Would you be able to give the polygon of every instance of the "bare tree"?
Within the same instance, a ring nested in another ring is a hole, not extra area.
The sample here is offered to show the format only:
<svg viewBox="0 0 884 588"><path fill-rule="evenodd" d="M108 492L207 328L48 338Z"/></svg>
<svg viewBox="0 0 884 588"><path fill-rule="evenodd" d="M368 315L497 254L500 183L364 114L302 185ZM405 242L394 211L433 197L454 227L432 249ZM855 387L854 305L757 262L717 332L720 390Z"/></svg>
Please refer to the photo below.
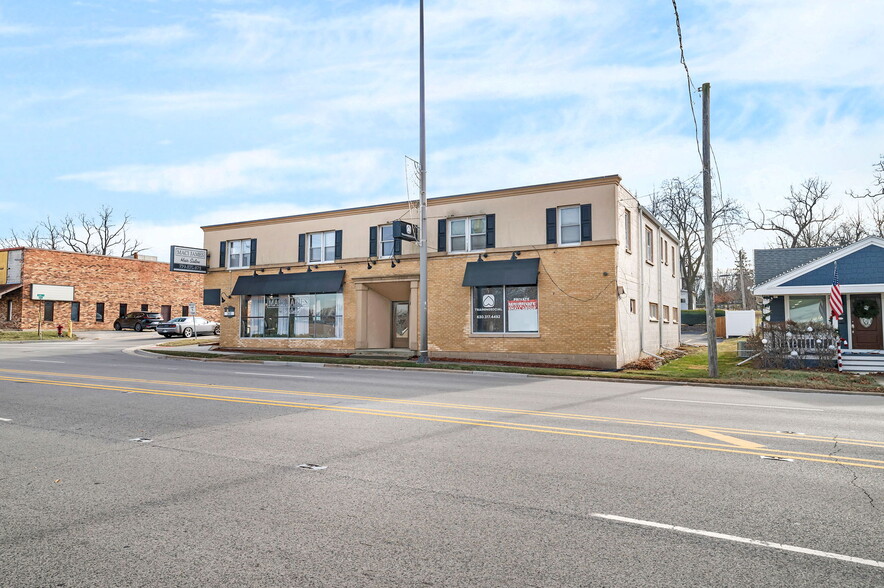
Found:
<svg viewBox="0 0 884 588"><path fill-rule="evenodd" d="M9 238L0 240L0 244L7 247L30 247L106 255L131 256L144 250L142 242L128 236L128 230L133 220L127 212L121 220L114 219L114 209L107 205L102 205L94 217L81 212L74 217L66 214L59 224L54 221L48 216L36 226L21 234L12 230Z"/></svg>
<svg viewBox="0 0 884 588"><path fill-rule="evenodd" d="M680 255L680 269L688 294L688 307L692 310L695 306L695 298L704 261L704 239L703 198L697 177L686 180L675 178L663 182L660 189L651 194L649 209L661 222L672 230L678 239ZM712 215L714 234L713 243L721 241L740 220L743 212L739 204L733 199L725 199L719 195L714 198Z"/></svg>
<svg viewBox="0 0 884 588"><path fill-rule="evenodd" d="M871 226L869 228L869 234L878 237L884 237L884 207L877 206L873 203L869 205L869 221Z"/></svg>
<svg viewBox="0 0 884 588"><path fill-rule="evenodd" d="M836 206L830 211L826 211L825 204L831 184L823 181L816 177L805 180L798 189L790 185L790 194L786 199L786 206L777 210L764 210L759 207L760 219L756 220L747 214L746 220L751 228L774 232L774 246L783 248L818 247L829 245L832 228L838 221L841 215L841 206Z"/></svg>
<svg viewBox="0 0 884 588"><path fill-rule="evenodd" d="M874 172L874 180L871 188L868 188L862 193L857 194L851 190L847 193L856 198L871 198L877 201L878 198L884 197L884 155L881 155L879 161L873 166Z"/></svg>
<svg viewBox="0 0 884 588"><path fill-rule="evenodd" d="M851 244L863 238L867 237L870 233L861 211L858 208L853 214L849 214L846 218L829 232L826 239L828 245L843 246Z"/></svg>

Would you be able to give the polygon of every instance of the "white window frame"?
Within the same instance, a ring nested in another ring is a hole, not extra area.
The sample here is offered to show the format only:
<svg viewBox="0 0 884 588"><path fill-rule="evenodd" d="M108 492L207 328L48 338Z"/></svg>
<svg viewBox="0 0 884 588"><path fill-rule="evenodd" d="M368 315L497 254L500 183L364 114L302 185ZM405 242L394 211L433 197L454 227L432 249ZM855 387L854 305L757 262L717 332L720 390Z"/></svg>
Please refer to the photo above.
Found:
<svg viewBox="0 0 884 588"><path fill-rule="evenodd" d="M671 247L672 270L672 277L676 277L676 253L675 246L674 243Z"/></svg>
<svg viewBox="0 0 884 588"><path fill-rule="evenodd" d="M239 240L235 240L227 241L226 261L227 265L227 269L241 269L250 267L251 249L251 239L243 239ZM236 255L238 255L239 263L234 264L233 259L235 244L239 244L239 248Z"/></svg>
<svg viewBox="0 0 884 588"><path fill-rule="evenodd" d="M631 254L632 250L632 244L631 219L632 215L630 210L625 209L624 220L624 234L625 248L626 252Z"/></svg>
<svg viewBox="0 0 884 588"><path fill-rule="evenodd" d="M448 225L447 244L449 253L458 254L480 252L485 251L487 240L487 219L486 215L475 215L477 216L453 218L448 220ZM472 233L472 221L482 219L485 231L479 233ZM464 234L454 236L452 229L452 225L458 222L464 222ZM453 249L452 240L457 237L463 237L465 242L465 249ZM472 237L482 235L483 246L480 248L472 248Z"/></svg>
<svg viewBox="0 0 884 588"><path fill-rule="evenodd" d="M669 318L669 308L671 308L667 305L663 305L663 321L664 323L668 323L670 319Z"/></svg>
<svg viewBox="0 0 884 588"><path fill-rule="evenodd" d="M318 232L307 233L306 238L306 258L308 264L327 263L335 262L334 254L335 246L335 230ZM313 250L312 241L314 236L319 237L322 241L319 248L320 254L318 259L313 259ZM328 259L328 251L331 247L331 257Z"/></svg>
<svg viewBox="0 0 884 588"><path fill-rule="evenodd" d="M580 205L574 205L570 206L559 207L557 210L557 242L559 246L573 246L581 244L581 220ZM563 238L563 231L566 226L569 227L577 226L577 240L565 242ZM576 225L574 224L565 225L562 218L564 211L575 210L577 214L577 221Z"/></svg>
<svg viewBox="0 0 884 588"><path fill-rule="evenodd" d="M389 259L394 257L394 248L395 240L393 236L393 224L378 225L378 234L377 253L379 259ZM389 229L389 240L384 240L384 229ZM385 243L389 244L389 254L384 254L384 245Z"/></svg>
<svg viewBox="0 0 884 588"><path fill-rule="evenodd" d="M649 320L655 322L659 321L659 304L654 302L649 302Z"/></svg>
<svg viewBox="0 0 884 588"><path fill-rule="evenodd" d="M654 235L653 228L645 224L645 261L650 264L654 264Z"/></svg>

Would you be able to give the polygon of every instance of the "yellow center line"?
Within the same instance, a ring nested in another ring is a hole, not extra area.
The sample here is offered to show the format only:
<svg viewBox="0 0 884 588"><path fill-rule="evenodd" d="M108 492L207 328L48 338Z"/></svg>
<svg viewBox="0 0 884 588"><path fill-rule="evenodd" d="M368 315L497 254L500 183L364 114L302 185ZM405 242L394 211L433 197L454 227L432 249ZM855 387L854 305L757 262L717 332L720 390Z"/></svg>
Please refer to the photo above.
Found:
<svg viewBox="0 0 884 588"><path fill-rule="evenodd" d="M204 400L209 400L338 412L474 426L601 439L721 452L762 456L771 455L793 459L880 469L884 469L884 461L850 457L776 450L775 453L733 449L733 445L724 446L711 443L593 431L494 421L363 408L340 407L327 405L282 401L160 390L34 379L0 377L0 381L21 381L37 384L135 393Z"/></svg>
<svg viewBox="0 0 884 588"><path fill-rule="evenodd" d="M416 400L406 400L347 394L281 390L276 389L157 380L60 373L55 372L0 369L0 372L75 378L93 380L163 385L262 393L278 395L339 399L411 406L419 406L534 416L571 420L578 420L675 429L690 430L701 429L725 434L732 433L749 436L793 440L803 442L815 442L832 443L836 440L832 437L792 434L758 430L680 423L663 422L617 417L611 417L510 408ZM884 441L877 441L839 438L837 442L841 445L853 445L884 448Z"/></svg>

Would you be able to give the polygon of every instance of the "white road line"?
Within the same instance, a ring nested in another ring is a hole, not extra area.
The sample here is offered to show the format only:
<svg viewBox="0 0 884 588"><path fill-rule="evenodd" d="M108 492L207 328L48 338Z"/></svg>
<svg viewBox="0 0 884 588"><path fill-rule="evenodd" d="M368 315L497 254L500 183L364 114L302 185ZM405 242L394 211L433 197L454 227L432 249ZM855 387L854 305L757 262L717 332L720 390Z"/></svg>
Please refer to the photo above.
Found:
<svg viewBox="0 0 884 588"><path fill-rule="evenodd" d="M673 402L694 403L718 405L763 408L789 410L807 411L826 412L822 409L810 408L792 407L765 405L730 403L707 401L688 400L646 397L641 397L641 399Z"/></svg>
<svg viewBox="0 0 884 588"><path fill-rule="evenodd" d="M316 376L298 375L285 374L269 373L263 373L241 372L234 372L235 374L240 375L266 376L293 378L297 378L314 379Z"/></svg>
<svg viewBox="0 0 884 588"><path fill-rule="evenodd" d="M55 363L62 364L66 363L64 361L48 360L40 360L32 359L30 361L34 362L51 363Z"/></svg>
<svg viewBox="0 0 884 588"><path fill-rule="evenodd" d="M649 521L635 519L614 515L591 513L592 517L679 532L725 540L781 550L850 562L884 569L884 562L811 549L783 544L700 530Z"/></svg>
<svg viewBox="0 0 884 588"><path fill-rule="evenodd" d="M12 419L4 418L0 418L0 421L5 422L12 422Z"/></svg>

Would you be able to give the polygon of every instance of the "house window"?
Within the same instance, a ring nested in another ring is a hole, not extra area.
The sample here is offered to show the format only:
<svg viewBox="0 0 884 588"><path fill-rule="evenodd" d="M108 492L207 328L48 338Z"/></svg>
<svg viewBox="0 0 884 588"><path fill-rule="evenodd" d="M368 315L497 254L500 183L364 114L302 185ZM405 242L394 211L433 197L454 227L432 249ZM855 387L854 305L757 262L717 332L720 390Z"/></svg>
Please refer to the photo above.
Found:
<svg viewBox="0 0 884 588"><path fill-rule="evenodd" d="M672 270L672 277L676 277L676 260L675 247L673 244L671 247Z"/></svg>
<svg viewBox="0 0 884 588"><path fill-rule="evenodd" d="M669 264L669 249L664 239L661 236L660 243L660 249L664 256L663 262L667 267Z"/></svg>
<svg viewBox="0 0 884 588"><path fill-rule="evenodd" d="M629 302L629 312L636 315L637 309L636 299L630 299Z"/></svg>
<svg viewBox="0 0 884 588"><path fill-rule="evenodd" d="M327 231L319 233L310 233L307 235L308 249L308 263L319 263L330 262L335 259L335 231Z"/></svg>
<svg viewBox="0 0 884 588"><path fill-rule="evenodd" d="M181 316L185 317L189 316L189 305L183 305L181 308Z"/></svg>
<svg viewBox="0 0 884 588"><path fill-rule="evenodd" d="M480 251L486 249L486 218L484 215L470 218L451 219L449 222L449 252L463 252Z"/></svg>
<svg viewBox="0 0 884 588"><path fill-rule="evenodd" d="M140 308L142 312L147 312L149 309L149 305L147 304L141 304L141 306Z"/></svg>
<svg viewBox="0 0 884 588"><path fill-rule="evenodd" d="M393 256L394 252L394 248L393 225L384 225L379 227L380 239L380 244L379 257L384 258L389 258Z"/></svg>
<svg viewBox="0 0 884 588"><path fill-rule="evenodd" d="M581 240L581 227L580 206L567 207L559 208L558 212L559 216L559 245L578 244Z"/></svg>
<svg viewBox="0 0 884 588"><path fill-rule="evenodd" d="M119 306L119 315L120 317L125 316L128 312L127 307L128 309L128 304L122 304L122 302Z"/></svg>
<svg viewBox="0 0 884 588"><path fill-rule="evenodd" d="M6 320L11 322L12 318L12 310L13 306L11 300L7 300L6 316Z"/></svg>
<svg viewBox="0 0 884 588"><path fill-rule="evenodd" d="M227 244L228 257L226 266L230 269L246 268L250 266L251 248L251 239L229 241Z"/></svg>
<svg viewBox="0 0 884 588"><path fill-rule="evenodd" d="M537 286L493 286L491 287L473 287L472 327L474 333L538 333L538 307Z"/></svg>
<svg viewBox="0 0 884 588"><path fill-rule="evenodd" d="M54 321L54 301L44 301L43 303L44 307L43 320L46 321Z"/></svg>
<svg viewBox="0 0 884 588"><path fill-rule="evenodd" d="M789 296L789 320L799 323L816 322L826 322L826 296Z"/></svg>
<svg viewBox="0 0 884 588"><path fill-rule="evenodd" d="M95 314L95 322L104 322L105 304L101 302L96 303Z"/></svg>
<svg viewBox="0 0 884 588"><path fill-rule="evenodd" d="M624 237L626 252L631 253L632 246L631 233L631 210L624 210Z"/></svg>
<svg viewBox="0 0 884 588"><path fill-rule="evenodd" d="M658 303L651 302L649 305L649 318L651 321L655 321L659 320L659 307Z"/></svg>
<svg viewBox="0 0 884 588"><path fill-rule="evenodd" d="M654 249L653 230L649 227L645 225L645 258L646 262L653 264L654 260Z"/></svg>
<svg viewBox="0 0 884 588"><path fill-rule="evenodd" d="M290 338L313 339L339 339L343 337L343 293L326 293L321 294L252 296L243 299L242 316L242 338Z"/></svg>
<svg viewBox="0 0 884 588"><path fill-rule="evenodd" d="M663 321L668 323L669 321L669 306L667 305L663 305Z"/></svg>
<svg viewBox="0 0 884 588"><path fill-rule="evenodd" d="M71 313L70 317L72 322L80 322L80 302L71 302Z"/></svg>

